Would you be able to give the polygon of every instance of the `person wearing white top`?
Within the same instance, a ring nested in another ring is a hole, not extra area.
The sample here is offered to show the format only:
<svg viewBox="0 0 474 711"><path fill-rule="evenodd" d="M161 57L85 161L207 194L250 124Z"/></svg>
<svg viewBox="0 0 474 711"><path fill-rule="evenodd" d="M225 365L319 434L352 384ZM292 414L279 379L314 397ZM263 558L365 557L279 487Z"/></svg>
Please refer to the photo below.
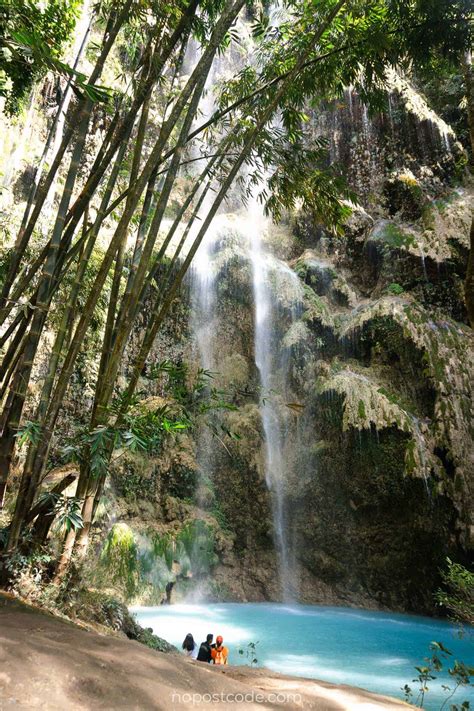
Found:
<svg viewBox="0 0 474 711"><path fill-rule="evenodd" d="M197 659L198 653L198 646L195 642L192 634L187 634L183 642L182 647L186 655L187 656L195 660Z"/></svg>

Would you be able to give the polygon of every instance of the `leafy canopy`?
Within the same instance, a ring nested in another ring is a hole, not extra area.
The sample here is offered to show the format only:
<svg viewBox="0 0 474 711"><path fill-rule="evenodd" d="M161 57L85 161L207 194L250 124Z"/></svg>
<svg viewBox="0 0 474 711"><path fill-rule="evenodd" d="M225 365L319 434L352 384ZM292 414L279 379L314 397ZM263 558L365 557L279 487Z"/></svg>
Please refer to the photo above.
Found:
<svg viewBox="0 0 474 711"><path fill-rule="evenodd" d="M0 6L0 96L5 97L5 109L8 114L18 113L34 82L41 78L49 68L64 73L68 67L59 61L65 46L72 37L81 6L81 0L49 0L43 3L32 0L4 0Z"/></svg>

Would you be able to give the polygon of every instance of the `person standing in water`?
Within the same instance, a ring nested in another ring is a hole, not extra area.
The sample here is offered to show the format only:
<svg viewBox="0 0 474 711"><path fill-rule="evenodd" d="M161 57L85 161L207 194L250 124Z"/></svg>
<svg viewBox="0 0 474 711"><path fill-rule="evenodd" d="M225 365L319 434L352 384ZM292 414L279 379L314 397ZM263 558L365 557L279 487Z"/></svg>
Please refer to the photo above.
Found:
<svg viewBox="0 0 474 711"><path fill-rule="evenodd" d="M187 656L193 658L191 659L196 659L198 655L198 649L197 645L194 640L193 635L189 633L186 636L183 642L182 647L186 655Z"/></svg>
<svg viewBox="0 0 474 711"><path fill-rule="evenodd" d="M216 646L212 644L213 634L208 634L206 637L206 641L202 642L200 646L197 658L198 661L209 663L212 661L212 649Z"/></svg>
<svg viewBox="0 0 474 711"><path fill-rule="evenodd" d="M217 636L216 640L216 644L211 651L213 663L217 665L226 665L228 662L228 650L223 644L223 636Z"/></svg>

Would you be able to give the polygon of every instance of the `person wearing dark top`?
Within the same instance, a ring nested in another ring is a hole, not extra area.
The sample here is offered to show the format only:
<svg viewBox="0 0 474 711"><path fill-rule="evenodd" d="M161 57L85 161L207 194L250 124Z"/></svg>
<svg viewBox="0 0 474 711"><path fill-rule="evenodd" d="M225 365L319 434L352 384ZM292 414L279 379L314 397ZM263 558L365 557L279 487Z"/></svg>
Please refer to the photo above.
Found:
<svg viewBox="0 0 474 711"><path fill-rule="evenodd" d="M197 661L205 662L210 663L212 659L212 654L211 650L215 645L212 644L213 636L212 634L208 634L205 641L201 643L197 658Z"/></svg>

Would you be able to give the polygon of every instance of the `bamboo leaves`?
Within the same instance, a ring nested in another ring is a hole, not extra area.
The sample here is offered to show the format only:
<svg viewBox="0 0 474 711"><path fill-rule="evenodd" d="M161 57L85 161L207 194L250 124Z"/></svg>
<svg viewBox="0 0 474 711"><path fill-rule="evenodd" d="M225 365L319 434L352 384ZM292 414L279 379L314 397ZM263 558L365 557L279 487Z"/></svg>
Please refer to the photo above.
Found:
<svg viewBox="0 0 474 711"><path fill-rule="evenodd" d="M17 446L21 449L24 445L28 443L37 444L39 440L41 433L41 425L37 422L26 420L21 428L16 432L15 437L17 440Z"/></svg>
<svg viewBox="0 0 474 711"><path fill-rule="evenodd" d="M67 78L72 80L72 85L78 91L79 95L85 96L93 102L102 102L107 103L111 98L112 93L109 88L88 83L87 75L75 69L71 66L57 58L52 54L48 44L44 42L40 34L34 28L11 31L10 38L4 40L4 51L10 51L10 62L14 52L20 52L31 61L43 66L45 70L51 70Z"/></svg>
<svg viewBox="0 0 474 711"><path fill-rule="evenodd" d="M57 530L63 530L67 532L80 529L83 524L81 513L81 502L75 497L68 497L52 491L43 493L38 499L38 505L43 506L50 510L54 511L56 517L55 526Z"/></svg>

